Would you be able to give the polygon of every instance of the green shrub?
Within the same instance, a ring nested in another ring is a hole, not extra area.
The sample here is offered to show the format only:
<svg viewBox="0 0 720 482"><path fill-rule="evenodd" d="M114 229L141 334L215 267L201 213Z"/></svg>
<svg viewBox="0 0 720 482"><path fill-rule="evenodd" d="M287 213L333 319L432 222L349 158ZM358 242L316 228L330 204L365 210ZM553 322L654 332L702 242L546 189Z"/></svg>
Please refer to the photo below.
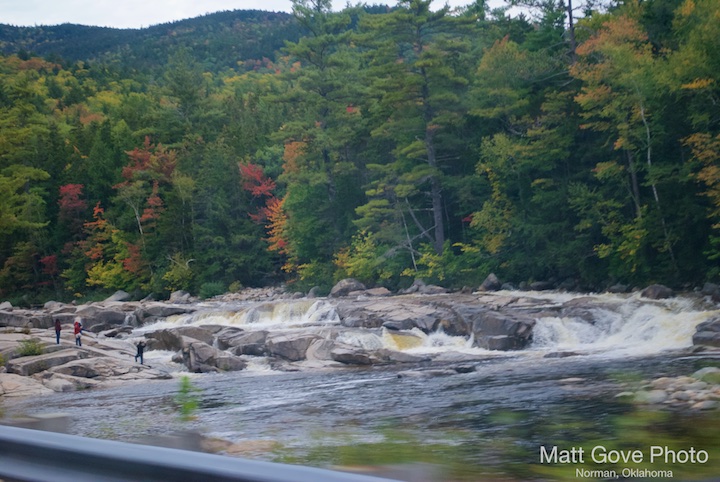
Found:
<svg viewBox="0 0 720 482"><path fill-rule="evenodd" d="M26 356L34 356L43 354L44 348L41 342L36 339L26 339L20 341L19 346L17 353L19 357Z"/></svg>
<svg viewBox="0 0 720 482"><path fill-rule="evenodd" d="M189 421L195 418L195 413L198 409L200 400L198 394L201 390L193 385L189 376L182 376L180 379L180 385L179 390L175 397L175 400L180 417L182 421Z"/></svg>
<svg viewBox="0 0 720 482"><path fill-rule="evenodd" d="M211 298L215 296L223 294L227 291L224 283L217 281L214 282L208 282L201 284L199 292L199 296L204 299Z"/></svg>
<svg viewBox="0 0 720 482"><path fill-rule="evenodd" d="M231 293L236 293L240 292L243 288L243 287L242 283L238 281L234 281L229 285L228 290Z"/></svg>

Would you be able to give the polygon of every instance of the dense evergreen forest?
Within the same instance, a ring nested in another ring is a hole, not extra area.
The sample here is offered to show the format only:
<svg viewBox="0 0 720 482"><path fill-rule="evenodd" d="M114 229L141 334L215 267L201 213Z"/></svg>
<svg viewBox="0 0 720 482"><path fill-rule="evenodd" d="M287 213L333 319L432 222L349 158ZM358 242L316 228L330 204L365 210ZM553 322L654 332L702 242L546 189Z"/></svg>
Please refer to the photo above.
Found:
<svg viewBox="0 0 720 482"><path fill-rule="evenodd" d="M58 41L67 26L22 28L13 42L4 25L0 65L0 296L22 305L52 298L92 297L118 289L144 294L183 289L205 296L245 286L285 283L300 291L317 285L326 292L336 280L347 277L395 289L420 278L449 287L475 286L490 272L512 282L543 280L574 289L602 289L614 283L632 285L659 282L682 288L718 279L720 242L720 3L715 0L630 0L568 9L563 0L526 3L526 14L510 18L503 9L489 11L482 0L454 12L425 0L401 0L396 7L356 7L332 13L329 0L295 0L293 15L233 12L164 26L166 37L151 29L93 33L123 40L87 43L76 28L57 51L41 45Z"/></svg>

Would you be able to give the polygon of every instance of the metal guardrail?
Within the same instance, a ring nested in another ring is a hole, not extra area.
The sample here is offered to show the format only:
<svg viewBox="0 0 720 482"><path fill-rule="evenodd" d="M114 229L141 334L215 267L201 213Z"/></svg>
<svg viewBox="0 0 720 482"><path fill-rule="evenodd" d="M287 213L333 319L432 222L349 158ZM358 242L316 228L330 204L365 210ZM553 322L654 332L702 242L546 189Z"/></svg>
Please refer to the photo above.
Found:
<svg viewBox="0 0 720 482"><path fill-rule="evenodd" d="M241 459L190 451L142 445L6 426L0 426L0 480L28 482L189 482L209 481L228 482L392 482L387 479L315 468Z"/></svg>

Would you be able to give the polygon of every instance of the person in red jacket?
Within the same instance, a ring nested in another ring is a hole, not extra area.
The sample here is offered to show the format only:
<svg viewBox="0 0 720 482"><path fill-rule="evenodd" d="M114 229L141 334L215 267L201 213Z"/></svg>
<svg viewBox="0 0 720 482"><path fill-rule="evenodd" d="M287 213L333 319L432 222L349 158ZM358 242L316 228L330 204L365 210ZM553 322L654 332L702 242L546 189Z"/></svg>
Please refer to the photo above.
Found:
<svg viewBox="0 0 720 482"><path fill-rule="evenodd" d="M76 345L78 346L82 346L81 336L82 334L83 329L82 322L80 317L76 317L74 323L74 330Z"/></svg>

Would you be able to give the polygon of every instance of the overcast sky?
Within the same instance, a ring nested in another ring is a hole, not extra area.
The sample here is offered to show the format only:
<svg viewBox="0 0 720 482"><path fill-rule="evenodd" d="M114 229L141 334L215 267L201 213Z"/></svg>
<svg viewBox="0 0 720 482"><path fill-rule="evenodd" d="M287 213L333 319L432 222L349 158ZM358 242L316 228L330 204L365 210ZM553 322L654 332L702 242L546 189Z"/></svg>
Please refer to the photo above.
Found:
<svg viewBox="0 0 720 482"><path fill-rule="evenodd" d="M0 0L0 23L19 26L54 25L65 23L123 28L140 28L225 10L248 9L289 12L291 8L291 0ZM473 0L449 0L450 6L465 6ZM345 0L333 0L336 11L340 10L348 2ZM374 0L365 2L371 4L394 4L395 0ZM444 0L435 0L434 4L439 7L444 4ZM502 4L502 0L493 0L491 4ZM353 0L352 4L360 2Z"/></svg>

